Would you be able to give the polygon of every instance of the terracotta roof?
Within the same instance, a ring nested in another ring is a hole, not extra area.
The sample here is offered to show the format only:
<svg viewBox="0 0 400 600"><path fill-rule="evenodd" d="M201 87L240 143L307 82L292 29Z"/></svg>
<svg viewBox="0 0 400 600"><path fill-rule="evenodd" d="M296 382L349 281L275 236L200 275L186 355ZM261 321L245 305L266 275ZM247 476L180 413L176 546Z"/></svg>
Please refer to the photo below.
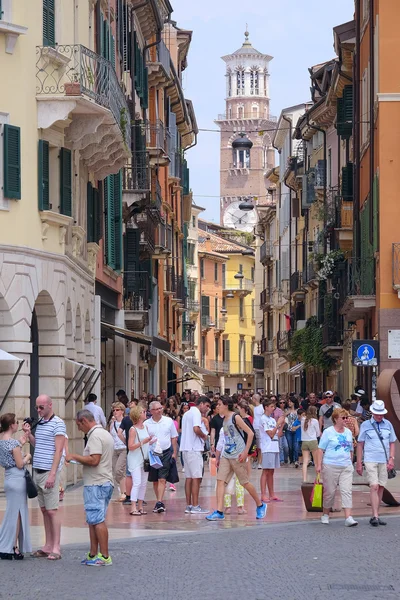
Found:
<svg viewBox="0 0 400 600"><path fill-rule="evenodd" d="M234 242L229 239L225 239L217 235L215 235L209 232L203 232L199 229L199 235L198 239L199 247L199 251L206 251L210 251L218 253L241 253L247 249L251 249L250 247L243 244L238 244ZM209 249L207 250L207 239L210 242L208 246Z"/></svg>

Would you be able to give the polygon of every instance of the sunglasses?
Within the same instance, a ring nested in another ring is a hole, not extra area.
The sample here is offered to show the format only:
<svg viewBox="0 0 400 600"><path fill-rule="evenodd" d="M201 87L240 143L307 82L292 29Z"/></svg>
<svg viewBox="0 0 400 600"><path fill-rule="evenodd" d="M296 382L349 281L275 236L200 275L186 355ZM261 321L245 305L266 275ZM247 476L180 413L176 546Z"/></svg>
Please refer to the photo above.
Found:
<svg viewBox="0 0 400 600"><path fill-rule="evenodd" d="M279 402L279 404L285 404L284 400L283 402Z"/></svg>
<svg viewBox="0 0 400 600"><path fill-rule="evenodd" d="M35 408L36 411L40 410L44 410L45 408L45 406L43 405L39 405L35 407Z"/></svg>
<svg viewBox="0 0 400 600"><path fill-rule="evenodd" d="M117 411L121 411L123 409L116 408L112 410L114 411L113 412Z"/></svg>

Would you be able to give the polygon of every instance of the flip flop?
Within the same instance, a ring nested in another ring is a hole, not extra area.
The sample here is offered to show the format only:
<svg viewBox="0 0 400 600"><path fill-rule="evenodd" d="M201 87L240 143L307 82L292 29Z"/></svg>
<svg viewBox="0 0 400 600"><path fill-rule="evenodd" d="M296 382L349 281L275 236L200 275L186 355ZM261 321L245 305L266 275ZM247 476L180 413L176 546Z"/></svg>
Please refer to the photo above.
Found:
<svg viewBox="0 0 400 600"><path fill-rule="evenodd" d="M51 553L48 554L47 559L50 560L54 561L59 560L62 558L60 554L51 552Z"/></svg>
<svg viewBox="0 0 400 600"><path fill-rule="evenodd" d="M130 515L137 516L141 516L143 513L138 510L134 510L136 511L132 511L131 510Z"/></svg>
<svg viewBox="0 0 400 600"><path fill-rule="evenodd" d="M141 515L146 515L149 513L145 512L147 511L141 510L139 511Z"/></svg>
<svg viewBox="0 0 400 600"><path fill-rule="evenodd" d="M272 496L271 501L276 502L283 502L283 500L278 497L273 497Z"/></svg>
<svg viewBox="0 0 400 600"><path fill-rule="evenodd" d="M40 549L31 554L31 557L36 558L47 558L49 555L49 553L45 552Z"/></svg>

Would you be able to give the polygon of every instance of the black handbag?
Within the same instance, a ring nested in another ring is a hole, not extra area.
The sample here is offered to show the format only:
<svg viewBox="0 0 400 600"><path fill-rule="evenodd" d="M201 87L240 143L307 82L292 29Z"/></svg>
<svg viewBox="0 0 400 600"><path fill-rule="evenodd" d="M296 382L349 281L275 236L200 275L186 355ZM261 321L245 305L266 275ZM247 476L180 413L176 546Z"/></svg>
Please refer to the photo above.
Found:
<svg viewBox="0 0 400 600"><path fill-rule="evenodd" d="M38 496L38 492L35 484L30 473L26 468L24 474L24 475L26 483L26 489L28 498L32 499L37 497Z"/></svg>
<svg viewBox="0 0 400 600"><path fill-rule="evenodd" d="M385 453L386 461L388 464L388 457L386 449L383 440L383 438L379 431L375 425L372 421L372 425L380 440ZM392 479L396 477L397 473L395 469L393 467L392 469L388 469L388 479Z"/></svg>
<svg viewBox="0 0 400 600"><path fill-rule="evenodd" d="M167 482L174 484L179 482L179 478L176 461L174 458L171 458L170 467L168 475L166 479Z"/></svg>

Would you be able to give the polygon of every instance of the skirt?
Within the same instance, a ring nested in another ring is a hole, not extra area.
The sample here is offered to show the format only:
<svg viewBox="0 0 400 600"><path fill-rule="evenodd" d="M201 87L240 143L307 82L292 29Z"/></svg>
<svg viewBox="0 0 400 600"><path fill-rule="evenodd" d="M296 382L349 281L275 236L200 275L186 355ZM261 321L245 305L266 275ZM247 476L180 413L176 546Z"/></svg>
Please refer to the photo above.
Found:
<svg viewBox="0 0 400 600"><path fill-rule="evenodd" d="M26 485L24 474L24 469L14 468L5 469L5 474L4 489L7 503L5 512L0 530L0 553L13 553L13 549L15 545L17 529L18 518L19 514L21 518L21 525L18 540L18 548L23 553L32 551L30 535L29 517L27 500Z"/></svg>

